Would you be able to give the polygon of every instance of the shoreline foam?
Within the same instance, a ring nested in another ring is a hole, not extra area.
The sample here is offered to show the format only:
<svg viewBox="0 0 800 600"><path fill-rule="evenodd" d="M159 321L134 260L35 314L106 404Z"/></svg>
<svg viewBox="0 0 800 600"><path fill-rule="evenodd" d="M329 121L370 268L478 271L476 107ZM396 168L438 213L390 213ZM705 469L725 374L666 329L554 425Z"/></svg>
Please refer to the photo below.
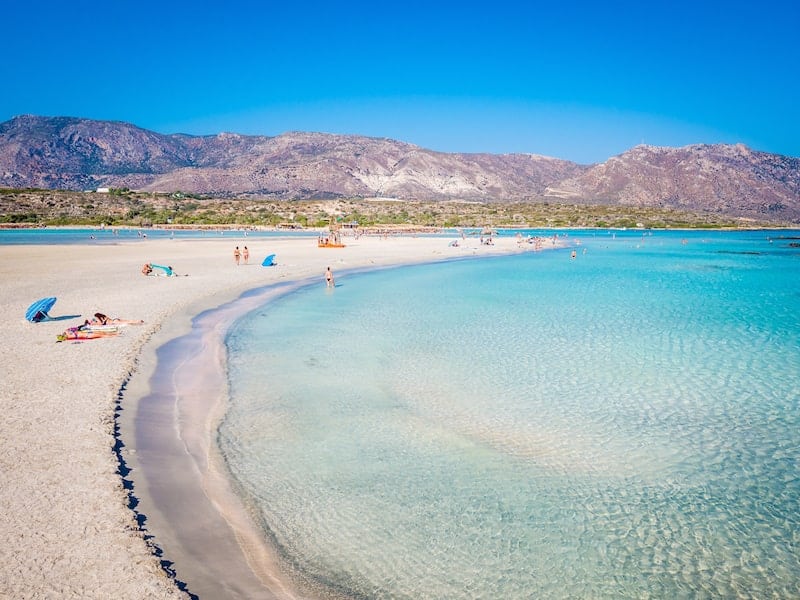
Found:
<svg viewBox="0 0 800 600"><path fill-rule="evenodd" d="M220 306L249 290L276 283L320 277L328 264L339 274L347 269L368 268L520 251L512 238L498 238L496 247L479 246L477 240L468 240L458 248L448 248L446 238L349 238L347 249L318 249L312 239L215 240L157 240L101 246L89 245L5 246L0 257L0 308L6 316L6 337L12 352L3 353L0 403L5 421L0 432L0 504L3 510L0 588L14 597L52 596L94 598L123 597L175 598L185 597L162 567L162 559L152 554L149 536L158 547L161 532L148 520L146 532L140 530L121 479L115 448L115 410L126 418L136 411L128 396L118 397L123 386L127 393L152 373L157 348L189 328L190 317L205 309ZM56 344L55 335L99 310L114 317L144 319L144 326L128 328L116 338ZM52 295L60 298L50 314L58 320L34 324L24 321L24 310L34 299ZM168 263L187 278L143 277L139 271L144 262ZM237 243L250 245L253 264L236 267L230 254ZM260 256L276 252L279 266L268 269L260 267ZM144 504L144 486L136 482L133 495Z"/></svg>

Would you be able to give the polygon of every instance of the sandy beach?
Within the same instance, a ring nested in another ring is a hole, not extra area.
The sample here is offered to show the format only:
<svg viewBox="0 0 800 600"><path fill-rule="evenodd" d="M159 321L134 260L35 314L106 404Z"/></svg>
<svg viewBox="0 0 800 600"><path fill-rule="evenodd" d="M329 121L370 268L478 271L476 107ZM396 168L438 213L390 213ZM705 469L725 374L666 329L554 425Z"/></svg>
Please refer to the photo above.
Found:
<svg viewBox="0 0 800 600"><path fill-rule="evenodd" d="M2 357L0 448L0 534L4 540L0 554L0 598L164 598L187 597L161 565L165 559L192 592L204 597L222 597L196 592L180 551L168 550L176 534L166 531L183 527L155 507L162 501L157 484L137 481L135 447L144 441L122 437L122 455L133 469L138 510L149 515L142 532L123 486L115 446L116 413L130 425L137 409L132 398L145 397L159 347L191 330L191 317L230 302L247 290L317 278L324 287L323 272L328 265L341 280L348 270L531 250L533 245L519 246L514 238L498 238L494 246L482 246L477 239L467 239L458 247L450 247L447 239L427 237L345 238L345 249L317 248L315 239L233 239L150 240L112 245L8 246L0 247L0 308L5 316L7 348ZM195 387L211 413L197 412L197 422L186 429L197 436L185 448L201 457L193 462L209 471L189 473L218 517L202 528L211 536L221 534L246 554L257 575L240 590L229 590L225 597L294 597L292 589L284 589L270 557L261 550L255 528L242 515L224 477L220 480L212 443L221 391L199 382ZM112 317L144 320L144 324L128 326L117 337L56 343L56 335L100 311ZM24 319L25 310L36 298L58 296L50 321L33 324ZM144 277L140 269L145 262L171 265L179 277ZM192 554L197 565L225 550L197 541ZM228 324L222 311L208 332L209 340L220 340ZM232 251L237 244L250 246L250 264L235 265ZM224 357L215 352L205 353L206 364L224 366ZM264 269L260 260L275 252L278 265ZM163 558L154 557L153 545L165 548ZM182 505L190 520L192 506Z"/></svg>

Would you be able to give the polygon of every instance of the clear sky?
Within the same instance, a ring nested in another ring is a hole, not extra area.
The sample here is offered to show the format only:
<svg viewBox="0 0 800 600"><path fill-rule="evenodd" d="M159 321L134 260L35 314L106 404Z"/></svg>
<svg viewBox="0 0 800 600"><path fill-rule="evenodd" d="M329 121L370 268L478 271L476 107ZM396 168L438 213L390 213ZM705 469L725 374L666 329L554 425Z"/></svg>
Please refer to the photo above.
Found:
<svg viewBox="0 0 800 600"><path fill-rule="evenodd" d="M313 131L387 137L446 152L536 153L585 163L600 162L639 143L674 146L698 143L743 143L758 150L800 157L800 7L798 0L721 1L524 2L494 1L309 2L231 1L225 3L172 1L102 2L72 1L10 2L3 8L0 48L0 122L21 114L120 120L162 133L215 134L224 131L272 136L288 131Z"/></svg>

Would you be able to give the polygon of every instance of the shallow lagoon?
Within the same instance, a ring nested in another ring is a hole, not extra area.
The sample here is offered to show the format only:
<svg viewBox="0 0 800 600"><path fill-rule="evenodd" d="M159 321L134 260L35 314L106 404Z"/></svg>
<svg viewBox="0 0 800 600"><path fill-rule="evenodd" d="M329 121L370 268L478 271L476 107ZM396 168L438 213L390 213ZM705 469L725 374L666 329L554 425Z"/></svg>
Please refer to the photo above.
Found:
<svg viewBox="0 0 800 600"><path fill-rule="evenodd" d="M792 232L570 232L569 249L340 276L332 293L319 284L277 300L241 319L228 336L231 405L220 431L220 444L235 478L288 567L315 589L361 598L798 596L800 588L800 251L790 245Z"/></svg>

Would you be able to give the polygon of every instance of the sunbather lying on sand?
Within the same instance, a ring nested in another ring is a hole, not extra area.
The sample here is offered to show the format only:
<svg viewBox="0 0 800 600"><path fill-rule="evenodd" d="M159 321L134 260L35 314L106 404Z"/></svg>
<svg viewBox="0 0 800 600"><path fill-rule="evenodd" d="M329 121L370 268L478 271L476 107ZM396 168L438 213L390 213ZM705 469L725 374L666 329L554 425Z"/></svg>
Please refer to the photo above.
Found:
<svg viewBox="0 0 800 600"><path fill-rule="evenodd" d="M143 324L144 320L132 320L117 318L111 318L102 313L98 312L94 314L94 318L85 322L84 325L134 325Z"/></svg>
<svg viewBox="0 0 800 600"><path fill-rule="evenodd" d="M105 337L112 337L118 335L119 331L118 329L108 330L99 330L84 329L80 327L66 329L62 334L57 335L57 342L72 340L87 339L95 339Z"/></svg>
<svg viewBox="0 0 800 600"><path fill-rule="evenodd" d="M145 263L142 269L142 273L146 276L165 276L169 277L178 276L171 266L160 265L152 263Z"/></svg>

